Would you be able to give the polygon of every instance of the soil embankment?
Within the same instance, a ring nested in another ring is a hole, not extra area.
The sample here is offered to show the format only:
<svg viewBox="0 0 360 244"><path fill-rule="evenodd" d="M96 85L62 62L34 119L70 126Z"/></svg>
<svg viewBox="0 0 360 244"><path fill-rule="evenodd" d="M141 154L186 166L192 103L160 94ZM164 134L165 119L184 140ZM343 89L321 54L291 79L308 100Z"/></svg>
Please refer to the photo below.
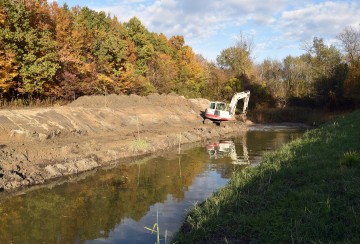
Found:
<svg viewBox="0 0 360 244"><path fill-rule="evenodd" d="M205 140L214 137L223 136L230 133L245 131L244 123L224 123L220 126L202 123L201 111L205 109L208 103L206 99L188 99L175 95L161 95L153 94L146 97L140 97L135 95L127 96L104 96L82 97L67 106L45 108L14 110L0 110L0 190L8 190L30 185L43 183L47 180L77 173L112 164L118 159L151 153L169 148L178 145L180 140L182 144ZM141 140L141 144L135 142Z"/></svg>

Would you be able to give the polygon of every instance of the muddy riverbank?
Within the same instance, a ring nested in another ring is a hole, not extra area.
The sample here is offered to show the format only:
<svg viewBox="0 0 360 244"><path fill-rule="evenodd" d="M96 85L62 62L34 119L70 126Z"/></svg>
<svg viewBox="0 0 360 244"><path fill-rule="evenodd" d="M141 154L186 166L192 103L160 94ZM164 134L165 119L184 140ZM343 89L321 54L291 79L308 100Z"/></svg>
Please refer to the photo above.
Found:
<svg viewBox="0 0 360 244"><path fill-rule="evenodd" d="M113 164L118 160L139 155L144 155L172 148L180 144L185 144L236 133L240 133L246 130L244 123L223 123L220 127L213 124L203 124L200 114L206 107L209 101L205 99L188 99L175 95L161 95L153 94L146 97L140 97L135 95L127 96L118 96L114 95L104 96L82 97L68 105L49 108L44 108L13 110L0 110L0 191L7 191L31 185L44 183L48 180L78 173Z"/></svg>

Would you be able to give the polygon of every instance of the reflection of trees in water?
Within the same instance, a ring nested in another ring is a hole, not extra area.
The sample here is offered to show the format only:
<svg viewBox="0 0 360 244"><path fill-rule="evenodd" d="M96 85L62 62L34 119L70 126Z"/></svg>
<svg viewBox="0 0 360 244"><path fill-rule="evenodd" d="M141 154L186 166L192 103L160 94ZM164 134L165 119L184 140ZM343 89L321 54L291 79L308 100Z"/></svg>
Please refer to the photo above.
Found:
<svg viewBox="0 0 360 244"><path fill-rule="evenodd" d="M0 214L0 243L26 243L30 242L37 243L45 242L52 243L71 243L105 237L119 224L125 219L129 218L138 221L149 211L151 206L158 202L164 202L169 194L179 201L184 198L184 192L192 183L195 177L204 170L207 156L200 147L188 151L184 154L168 159L164 157L154 158L143 164L124 164L109 170L102 170L96 174L76 183L68 183L49 189L45 188L3 200L0 205L3 210Z"/></svg>
<svg viewBox="0 0 360 244"><path fill-rule="evenodd" d="M299 137L303 134L303 131L288 131L290 130L276 131L274 128L273 130L263 131L248 131L246 134L248 147L249 149L250 147L253 152L263 152L269 150L273 150L281 146L290 141Z"/></svg>
<svg viewBox="0 0 360 244"><path fill-rule="evenodd" d="M156 157L140 163L123 164L108 170L100 170L95 174L91 174L83 180L49 188L44 188L21 195L15 196L0 200L0 243L40 243L44 242L51 243L67 243L82 242L107 236L116 226L127 219L140 220L156 202L165 202L168 195L172 195L175 200L182 200L185 192L192 184L196 176L203 172L208 166L209 156L201 146L187 151L181 155L168 154L172 157ZM229 145L224 145L221 150L229 154L225 157L219 157L210 165L225 178L229 177L234 170L240 169L247 166L232 164L235 160L252 160L252 154L268 148L270 144L275 145L280 145L289 140L292 135L272 132L267 133L259 132L248 132L246 136L233 139Z"/></svg>

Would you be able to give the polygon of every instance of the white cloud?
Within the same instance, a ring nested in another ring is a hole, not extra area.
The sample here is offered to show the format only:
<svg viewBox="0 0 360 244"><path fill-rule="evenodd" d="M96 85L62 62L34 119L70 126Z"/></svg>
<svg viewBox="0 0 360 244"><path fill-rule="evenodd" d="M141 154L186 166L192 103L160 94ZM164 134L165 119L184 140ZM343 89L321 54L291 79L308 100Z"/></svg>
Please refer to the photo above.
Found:
<svg viewBox="0 0 360 244"><path fill-rule="evenodd" d="M127 1L123 1L110 7L99 9L114 14L122 21L126 21L136 15L151 31L162 32L169 36L176 35L183 35L190 38L207 38L215 33L219 30L231 26L239 26L244 25L251 19L261 23L272 23L276 20L271 16L285 6L286 0L277 0L273 1L233 0L214 1L204 0L156 0L150 3L148 0L146 5L135 5Z"/></svg>
<svg viewBox="0 0 360 244"><path fill-rule="evenodd" d="M300 1L282 0L263 1L259 0L224 0L220 1L210 0L133 0L125 1L114 1L105 8L97 9L116 15L120 21L127 21L134 16L138 17L145 26L151 31L164 34L170 37L174 35L183 35L187 44L191 45L194 49L204 54L206 58L214 59L215 51L219 54L221 50L235 43L233 36L243 31L252 35L258 52L261 59L261 51L268 53L272 51L278 55L280 50L284 52L291 52L301 48L301 43L311 40L314 36L332 39L347 26L357 27L360 23L359 19L360 13L360 3L356 0L304 0ZM208 57L205 53L211 53Z"/></svg>
<svg viewBox="0 0 360 244"><path fill-rule="evenodd" d="M280 27L283 31L285 37L298 41L302 41L310 39L315 36L322 37L326 37L333 36L339 33L347 26L351 25L353 26L359 24L360 8L359 4L354 2L353 3L345 2L323 2L318 4L312 4L295 10L283 12L280 21Z"/></svg>

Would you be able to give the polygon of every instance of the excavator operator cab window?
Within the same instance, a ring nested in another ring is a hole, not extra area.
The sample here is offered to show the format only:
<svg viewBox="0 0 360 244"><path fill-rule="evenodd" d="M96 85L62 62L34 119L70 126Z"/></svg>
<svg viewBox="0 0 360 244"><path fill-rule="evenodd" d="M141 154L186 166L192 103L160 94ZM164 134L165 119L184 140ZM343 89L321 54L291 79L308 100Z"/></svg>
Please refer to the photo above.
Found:
<svg viewBox="0 0 360 244"><path fill-rule="evenodd" d="M224 103L218 103L216 107L217 110L225 110L226 106Z"/></svg>

